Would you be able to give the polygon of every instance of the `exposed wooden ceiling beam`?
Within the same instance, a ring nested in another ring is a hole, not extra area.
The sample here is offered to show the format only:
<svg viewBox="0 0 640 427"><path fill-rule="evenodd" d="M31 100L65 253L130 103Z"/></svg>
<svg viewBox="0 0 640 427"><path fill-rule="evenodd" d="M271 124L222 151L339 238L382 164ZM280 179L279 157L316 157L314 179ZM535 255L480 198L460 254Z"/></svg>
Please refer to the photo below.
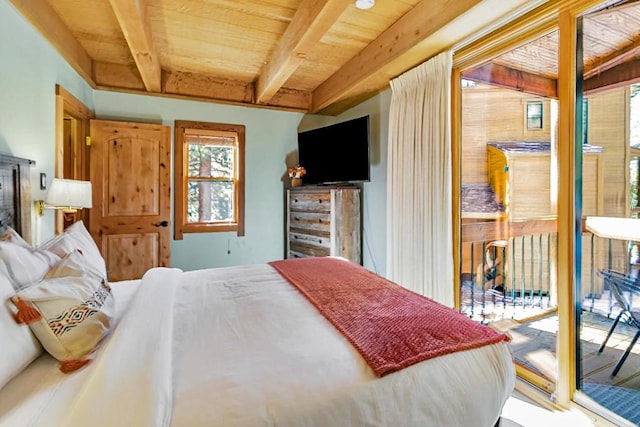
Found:
<svg viewBox="0 0 640 427"><path fill-rule="evenodd" d="M376 73L388 63L397 58L450 22L480 2L480 0L446 0L435 2L428 0L424 0L403 16L323 83L313 93L312 112L316 112L328 106L337 100L352 87L359 82Z"/></svg>
<svg viewBox="0 0 640 427"><path fill-rule="evenodd" d="M586 95L590 95L605 90L640 82L640 60L636 59L636 60L629 61L608 69L587 79L584 79L583 90Z"/></svg>
<svg viewBox="0 0 640 427"><path fill-rule="evenodd" d="M248 106L259 106L290 111L299 111L306 112L309 108L311 101L311 92L285 88L280 88L271 99L268 104L258 105L253 101L254 83L243 81L218 78L209 75L180 72L163 71L163 81L161 93L154 93L157 95L185 99L193 99ZM116 90L134 93L146 93L144 85L134 66L132 66L99 62L95 63L97 87L101 89Z"/></svg>
<svg viewBox="0 0 640 427"><path fill-rule="evenodd" d="M313 48L352 2L352 0L303 0L286 30L259 77L256 84L256 103L269 103L270 100L305 59L307 52Z"/></svg>
<svg viewBox="0 0 640 427"><path fill-rule="evenodd" d="M146 13L146 0L110 0L113 9L116 17L119 23L132 55L147 90L153 92L161 92L161 78L162 74L158 56L156 51L151 33L151 28Z"/></svg>
<svg viewBox="0 0 640 427"><path fill-rule="evenodd" d="M224 79L190 73L176 72L170 72L164 71L163 93L203 99L245 105L256 105L253 99L254 90L254 83L235 80ZM307 111L310 105L311 93L280 87L266 106L301 111Z"/></svg>
<svg viewBox="0 0 640 427"><path fill-rule="evenodd" d="M96 85L104 87L111 87L121 89L145 90L144 82L142 80L136 66L133 64L126 65L101 62L94 62L94 72Z"/></svg>
<svg viewBox="0 0 640 427"><path fill-rule="evenodd" d="M66 25L46 0L11 0L12 4L30 21L55 48L74 70L80 74L90 85L95 87L93 72L93 64L91 58Z"/></svg>
<svg viewBox="0 0 640 427"><path fill-rule="evenodd" d="M462 76L467 79L487 83L493 85L539 96L553 98L557 98L557 79L548 78L524 71L514 69L498 64L489 63L479 67L462 72Z"/></svg>
<svg viewBox="0 0 640 427"><path fill-rule="evenodd" d="M589 66L585 67L584 74L585 79L590 77L605 70L613 67L617 65L628 61L639 55L640 55L640 36L633 41L633 42L622 48L611 53L595 62Z"/></svg>

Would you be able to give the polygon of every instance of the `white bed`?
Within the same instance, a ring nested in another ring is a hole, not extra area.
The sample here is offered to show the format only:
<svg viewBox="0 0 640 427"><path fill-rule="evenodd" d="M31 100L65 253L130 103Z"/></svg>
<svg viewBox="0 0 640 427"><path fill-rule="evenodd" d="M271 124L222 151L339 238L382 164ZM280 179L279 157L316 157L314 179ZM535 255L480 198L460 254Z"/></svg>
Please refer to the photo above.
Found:
<svg viewBox="0 0 640 427"><path fill-rule="evenodd" d="M173 269L150 270L141 281L111 283L116 303L117 326L101 343L90 364L72 374L62 374L55 359L44 353L0 390L0 426L162 426L476 426L494 426L514 385L515 375L507 342L502 342L426 360L378 379L358 351L290 284L271 266L265 264L186 272Z"/></svg>

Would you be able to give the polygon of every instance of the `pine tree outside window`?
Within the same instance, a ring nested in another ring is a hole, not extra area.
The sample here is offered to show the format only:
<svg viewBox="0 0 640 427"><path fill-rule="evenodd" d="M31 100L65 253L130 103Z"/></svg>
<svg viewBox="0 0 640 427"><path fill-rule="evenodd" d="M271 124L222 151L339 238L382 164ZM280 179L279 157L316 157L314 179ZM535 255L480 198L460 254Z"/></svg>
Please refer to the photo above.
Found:
<svg viewBox="0 0 640 427"><path fill-rule="evenodd" d="M174 239L181 239L183 233L200 232L236 231L239 236L244 235L244 142L245 128L241 125L236 125L183 121L176 121L175 126L175 220Z"/></svg>

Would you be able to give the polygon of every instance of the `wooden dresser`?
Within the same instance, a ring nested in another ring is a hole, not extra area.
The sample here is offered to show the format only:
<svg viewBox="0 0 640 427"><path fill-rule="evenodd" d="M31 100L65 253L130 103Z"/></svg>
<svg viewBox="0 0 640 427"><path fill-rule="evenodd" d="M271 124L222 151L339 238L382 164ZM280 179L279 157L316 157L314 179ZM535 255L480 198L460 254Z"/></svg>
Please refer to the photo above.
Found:
<svg viewBox="0 0 640 427"><path fill-rule="evenodd" d="M340 256L359 264L361 263L361 231L360 208L360 188L353 186L304 186L286 189L287 217L287 258L295 258L317 256Z"/></svg>

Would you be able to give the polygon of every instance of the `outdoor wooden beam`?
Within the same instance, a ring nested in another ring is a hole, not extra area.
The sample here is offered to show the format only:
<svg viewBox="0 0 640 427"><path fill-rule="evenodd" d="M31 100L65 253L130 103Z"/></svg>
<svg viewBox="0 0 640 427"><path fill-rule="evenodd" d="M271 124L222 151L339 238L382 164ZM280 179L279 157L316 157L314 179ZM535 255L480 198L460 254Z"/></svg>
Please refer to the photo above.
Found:
<svg viewBox="0 0 640 427"><path fill-rule="evenodd" d="M539 234L548 234L557 232L557 218L546 218L544 219L538 219L519 222L508 222L504 221L468 223L461 226L461 240L463 243L470 242L486 242L498 240L507 240L514 237L527 236Z"/></svg>
<svg viewBox="0 0 640 427"><path fill-rule="evenodd" d="M634 59L608 69L589 78L584 80L583 90L586 95L590 95L604 90L624 86L635 83L640 82L640 59Z"/></svg>
<svg viewBox="0 0 640 427"><path fill-rule="evenodd" d="M602 58L585 68L584 73L584 78L586 79L613 67L622 63L632 60L640 55L640 36L633 41L633 42L622 48L613 52L610 54Z"/></svg>
<svg viewBox="0 0 640 427"><path fill-rule="evenodd" d="M29 20L54 47L76 72L78 72L91 86L95 86L93 72L93 63L91 58L69 29L46 0L11 0L11 2L22 15Z"/></svg>
<svg viewBox="0 0 640 427"><path fill-rule="evenodd" d="M263 70L257 81L255 99L257 103L267 104L278 90L304 61L309 50L313 49L323 36L352 2L352 0L303 0L298 9Z"/></svg>
<svg viewBox="0 0 640 427"><path fill-rule="evenodd" d="M339 99L359 82L377 73L387 64L408 51L450 22L478 4L481 0L446 0L435 2L428 0L423 0L403 16L323 83L313 91L311 112L317 112L328 106Z"/></svg>
<svg viewBox="0 0 640 427"><path fill-rule="evenodd" d="M489 63L462 73L463 78L476 81L482 82L539 96L557 99L557 80L533 74L525 71L517 70L498 64Z"/></svg>
<svg viewBox="0 0 640 427"><path fill-rule="evenodd" d="M140 0L132 1L130 0L110 0L111 5L127 42L132 55L147 90L151 92L161 92L161 69L158 56L154 44L148 19L146 13L146 0Z"/></svg>

